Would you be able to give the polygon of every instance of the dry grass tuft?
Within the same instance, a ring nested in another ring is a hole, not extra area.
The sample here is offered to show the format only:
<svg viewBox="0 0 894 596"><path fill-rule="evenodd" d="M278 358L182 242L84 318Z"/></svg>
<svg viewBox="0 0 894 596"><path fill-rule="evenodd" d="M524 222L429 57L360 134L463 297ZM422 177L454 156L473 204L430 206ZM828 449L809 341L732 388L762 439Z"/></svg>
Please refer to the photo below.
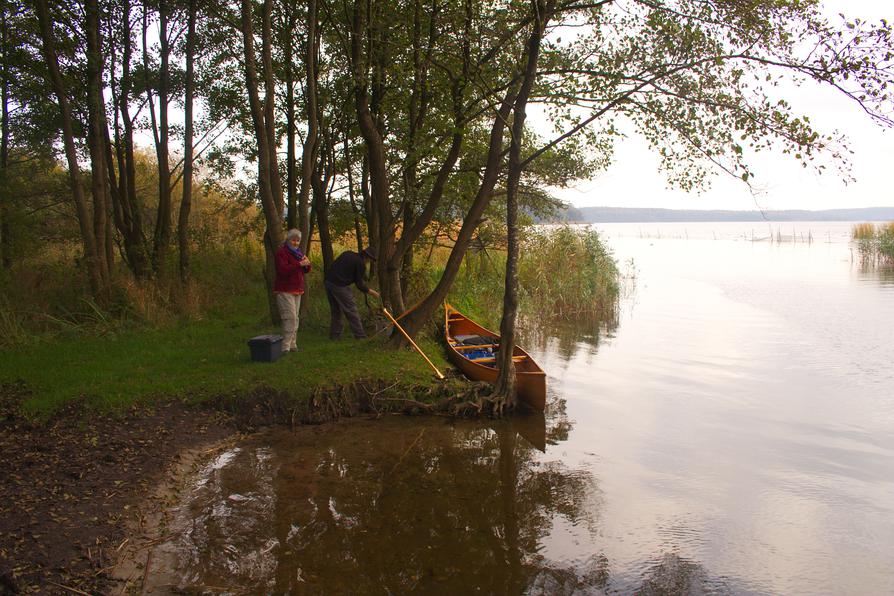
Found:
<svg viewBox="0 0 894 596"><path fill-rule="evenodd" d="M870 223L860 223L854 225L852 231L852 238L855 240L870 240L875 238L876 232L875 226Z"/></svg>

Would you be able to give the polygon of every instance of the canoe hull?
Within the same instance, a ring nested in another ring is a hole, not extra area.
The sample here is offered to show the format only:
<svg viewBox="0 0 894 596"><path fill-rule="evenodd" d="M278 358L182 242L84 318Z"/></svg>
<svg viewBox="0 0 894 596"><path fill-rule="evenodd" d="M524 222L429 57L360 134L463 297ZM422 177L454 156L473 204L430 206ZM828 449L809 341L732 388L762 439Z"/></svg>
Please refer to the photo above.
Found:
<svg viewBox="0 0 894 596"><path fill-rule="evenodd" d="M492 383L497 379L498 369L471 361L454 348L451 338L457 335L478 335L495 339L494 343L498 343L499 335L477 324L448 305L445 305L445 340L447 344L448 358L464 375L473 380ZM519 401L536 411L544 411L546 400L546 375L528 354L523 349L516 345L513 350L513 357L524 357L523 361L516 363L516 391Z"/></svg>

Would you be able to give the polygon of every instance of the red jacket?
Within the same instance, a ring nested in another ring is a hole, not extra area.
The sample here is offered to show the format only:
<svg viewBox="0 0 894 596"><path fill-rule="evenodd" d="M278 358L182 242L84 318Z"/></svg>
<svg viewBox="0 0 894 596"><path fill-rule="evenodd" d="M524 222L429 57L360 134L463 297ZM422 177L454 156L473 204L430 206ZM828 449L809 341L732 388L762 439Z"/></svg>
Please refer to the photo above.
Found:
<svg viewBox="0 0 894 596"><path fill-rule="evenodd" d="M276 276L274 286L274 291L295 294L303 294L305 291L305 282L304 277L306 273L310 272L311 266L304 266L300 265L299 259L288 249L282 244L277 250L275 257Z"/></svg>

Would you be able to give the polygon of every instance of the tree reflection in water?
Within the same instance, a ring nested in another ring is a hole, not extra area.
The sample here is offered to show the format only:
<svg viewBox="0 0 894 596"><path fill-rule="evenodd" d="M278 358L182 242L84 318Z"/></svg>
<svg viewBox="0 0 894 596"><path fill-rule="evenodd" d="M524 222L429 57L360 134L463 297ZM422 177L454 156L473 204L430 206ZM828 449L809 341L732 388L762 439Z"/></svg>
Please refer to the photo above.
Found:
<svg viewBox="0 0 894 596"><path fill-rule="evenodd" d="M544 444L556 445L567 439L571 427L561 400L551 404L550 418L505 421L445 423L441 420L402 417L323 426L292 433L279 429L259 436L224 454L199 472L165 532L172 538L156 546L145 586L148 593L229 591L256 594L615 594L730 594L722 581L710 580L701 565L664 553L641 569L620 569L598 548L603 500L598 481L587 472L544 459L525 436L537 437L538 423ZM575 555L550 558L550 543L573 549Z"/></svg>
<svg viewBox="0 0 894 596"><path fill-rule="evenodd" d="M532 434L530 418L517 429L512 421L445 423L441 420L396 418L377 421L358 421L294 433L275 431L246 443L202 470L184 504L175 511L170 528L175 537L157 548L150 586L173 585L195 589L224 586L252 593L458 593L519 594L529 590L565 593L598 588L607 578L607 561L597 559L593 569L564 568L540 554L540 544L557 519L592 530L596 528L599 488L590 475L536 459L537 449L521 436ZM558 403L545 431L545 442L552 445L567 438L570 426Z"/></svg>
<svg viewBox="0 0 894 596"><path fill-rule="evenodd" d="M582 350L591 353L597 352L601 339L613 337L618 327L618 311L616 310L614 316L605 321L588 323L574 320L552 322L546 326L535 317L520 317L519 345L523 345L529 352L559 356L550 362L555 365L564 366Z"/></svg>

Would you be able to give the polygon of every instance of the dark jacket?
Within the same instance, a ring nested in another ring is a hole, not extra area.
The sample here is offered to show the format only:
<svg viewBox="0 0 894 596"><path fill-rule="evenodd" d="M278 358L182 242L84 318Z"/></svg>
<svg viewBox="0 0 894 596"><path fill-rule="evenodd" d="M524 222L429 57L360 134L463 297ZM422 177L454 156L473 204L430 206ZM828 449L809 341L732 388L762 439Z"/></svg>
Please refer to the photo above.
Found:
<svg viewBox="0 0 894 596"><path fill-rule="evenodd" d="M345 251L337 257L330 267L325 276L325 280L337 286L348 286L354 283L360 291L367 293L369 289L364 280L365 274L365 269L363 257L356 252L350 251Z"/></svg>
<svg viewBox="0 0 894 596"><path fill-rule="evenodd" d="M280 292L298 294L303 294L305 291L305 281L304 277L306 273L310 272L312 266L301 266L298 258L285 245L281 245L275 255L276 276L274 286L274 292Z"/></svg>

